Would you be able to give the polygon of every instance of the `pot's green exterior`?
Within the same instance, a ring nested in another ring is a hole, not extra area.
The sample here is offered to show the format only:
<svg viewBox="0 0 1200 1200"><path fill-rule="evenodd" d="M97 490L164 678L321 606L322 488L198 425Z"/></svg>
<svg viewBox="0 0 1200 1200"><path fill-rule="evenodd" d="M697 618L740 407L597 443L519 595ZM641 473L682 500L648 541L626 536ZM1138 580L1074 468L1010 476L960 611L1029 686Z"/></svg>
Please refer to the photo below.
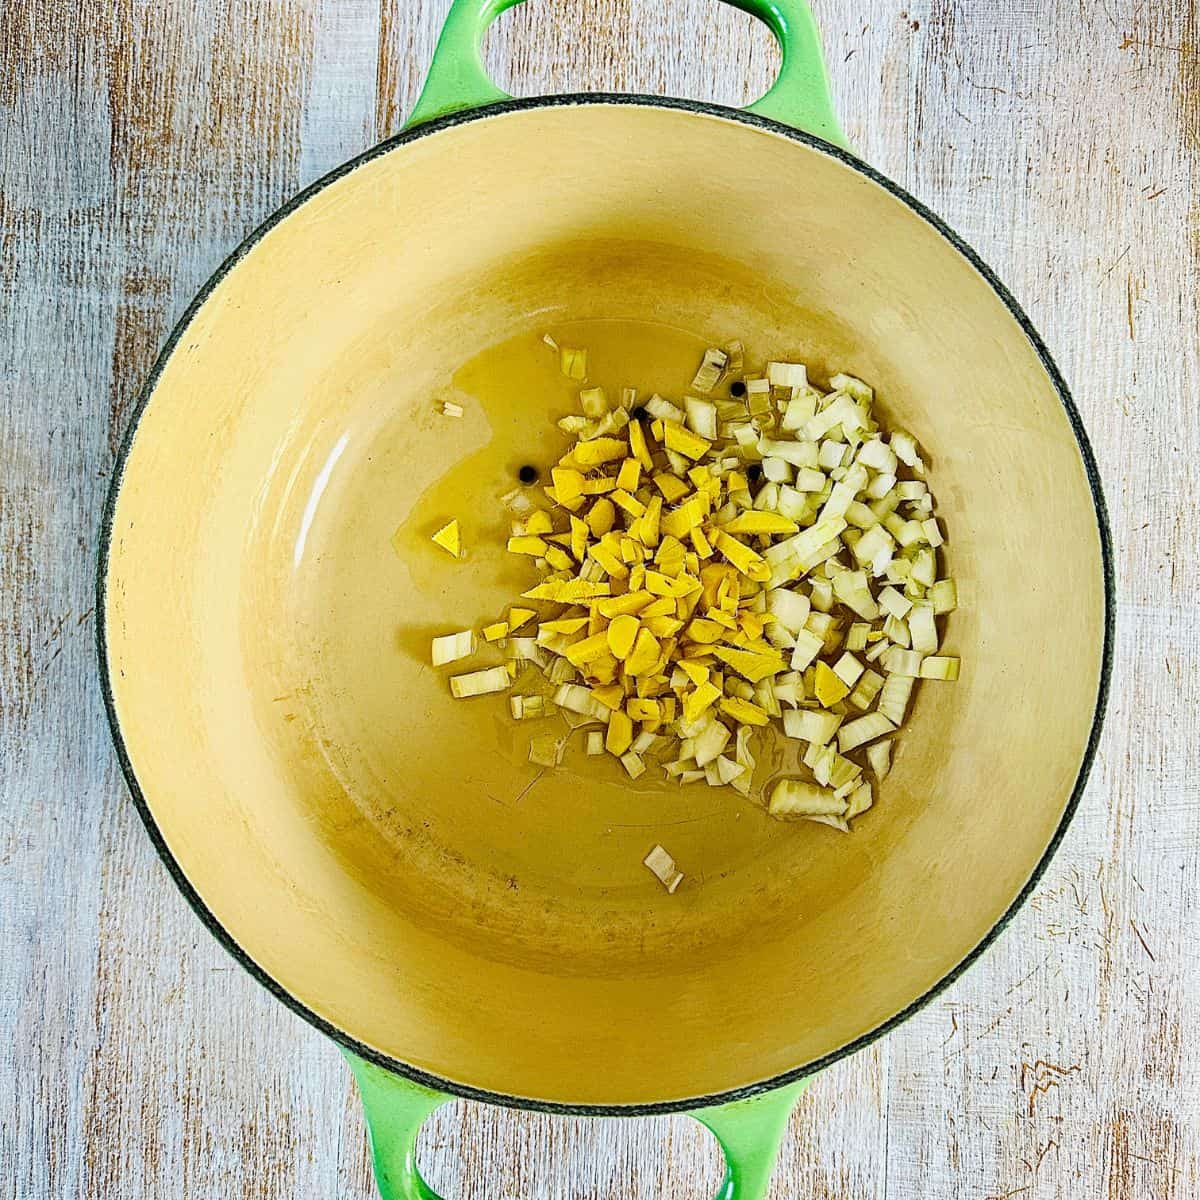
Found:
<svg viewBox="0 0 1200 1200"><path fill-rule="evenodd" d="M347 1052L346 1056L359 1087L368 1123L375 1176L383 1200L441 1200L420 1175L416 1162L416 1144L421 1125L438 1108L454 1098L424 1088ZM699 1111L691 1114L713 1132L723 1150L727 1165L725 1178L715 1200L761 1200L766 1197L779 1147L793 1106L810 1081L803 1080L757 1097Z"/></svg>
<svg viewBox="0 0 1200 1200"><path fill-rule="evenodd" d="M783 61L775 85L747 111L850 149L833 110L820 37L807 0L725 0L765 22L780 43ZM362 1098L370 1133L375 1174L383 1200L440 1200L420 1175L416 1162L416 1142L423 1121L451 1097L432 1091L346 1052ZM484 34L496 18L523 0L455 0L447 17L424 88L406 126L410 129L445 116L512 99L488 77L480 52ZM714 1133L723 1149L727 1165L726 1178L715 1200L763 1200L767 1193L780 1144L794 1104L811 1080L805 1079L753 1098L695 1111L692 1115Z"/></svg>
<svg viewBox="0 0 1200 1200"><path fill-rule="evenodd" d="M758 18L766 24L778 40L783 60L774 86L761 98L745 110L813 135L844 149L849 148L833 108L820 37L807 0L724 0L731 5ZM447 17L424 88L405 127L412 128L443 116L510 99L488 76L481 57L481 43L488 28L500 14L518 5L523 0L456 0Z"/></svg>

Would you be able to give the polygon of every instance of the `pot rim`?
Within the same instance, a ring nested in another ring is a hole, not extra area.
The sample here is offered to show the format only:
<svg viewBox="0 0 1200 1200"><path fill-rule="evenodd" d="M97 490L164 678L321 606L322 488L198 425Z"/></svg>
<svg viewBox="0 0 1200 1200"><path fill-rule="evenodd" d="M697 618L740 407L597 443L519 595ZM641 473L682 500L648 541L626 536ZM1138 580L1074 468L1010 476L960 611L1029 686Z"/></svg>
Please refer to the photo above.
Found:
<svg viewBox="0 0 1200 1200"><path fill-rule="evenodd" d="M1096 753L1108 704L1115 640L1115 579L1110 525L1099 472L1083 422L1059 369L1022 307L977 252L934 212L893 181L842 148L780 122L741 110L713 103L640 94L589 92L513 99L453 113L392 136L323 175L271 214L236 247L203 285L175 325L141 389L118 451L102 516L96 586L96 642L104 704L119 763L135 807L163 864L197 916L237 963L286 1006L340 1046L367 1061L436 1092L493 1105L563 1115L630 1117L681 1113L746 1099L812 1076L873 1043L916 1014L962 976L995 941L1027 901L1057 851L1080 804ZM251 958L200 897L166 843L134 772L116 710L109 659L106 623L107 581L115 510L129 458L141 420L167 364L196 314L223 280L271 230L319 192L361 166L416 141L457 126L509 113L534 109L595 105L661 108L724 119L780 135L838 160L887 190L935 230L970 263L994 291L1025 334L1059 396L1080 452L1095 510L1101 551L1104 598L1104 634L1096 703L1089 736L1071 794L1055 832L1022 889L984 937L949 972L899 1012L830 1054L765 1080L694 1098L635 1104L575 1104L520 1097L456 1083L407 1064L362 1043L315 1012Z"/></svg>

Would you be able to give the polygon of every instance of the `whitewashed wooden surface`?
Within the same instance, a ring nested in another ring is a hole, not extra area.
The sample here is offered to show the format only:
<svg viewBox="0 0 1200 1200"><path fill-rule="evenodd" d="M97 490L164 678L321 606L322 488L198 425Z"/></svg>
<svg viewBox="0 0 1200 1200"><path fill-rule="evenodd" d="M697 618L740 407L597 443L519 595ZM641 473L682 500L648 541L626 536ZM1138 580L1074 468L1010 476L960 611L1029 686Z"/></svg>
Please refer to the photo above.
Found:
<svg viewBox="0 0 1200 1200"><path fill-rule="evenodd" d="M372 1194L359 1111L337 1051L233 967L172 889L133 813L111 754L93 670L92 558L102 494L134 394L168 328L221 256L299 186L398 128L414 97L449 0L9 0L0 6L0 1007L0 1199L365 1198ZM816 0L844 124L865 157L939 211L993 263L1031 313L1075 388L1109 490L1120 580L1120 648L1110 723L1080 816L1035 900L980 966L900 1032L823 1076L796 1112L776 1183L776 1200L1185 1200L1200 1193L1200 849L1197 458L1200 454L1200 65L1196 0ZM521 93L601 87L743 101L765 89L778 56L760 27L708 0L537 0L503 19L488 43L497 78ZM461 1107L445 1110L428 1131L421 1161L447 1198L707 1200L720 1176L714 1145L688 1121L578 1122Z"/></svg>

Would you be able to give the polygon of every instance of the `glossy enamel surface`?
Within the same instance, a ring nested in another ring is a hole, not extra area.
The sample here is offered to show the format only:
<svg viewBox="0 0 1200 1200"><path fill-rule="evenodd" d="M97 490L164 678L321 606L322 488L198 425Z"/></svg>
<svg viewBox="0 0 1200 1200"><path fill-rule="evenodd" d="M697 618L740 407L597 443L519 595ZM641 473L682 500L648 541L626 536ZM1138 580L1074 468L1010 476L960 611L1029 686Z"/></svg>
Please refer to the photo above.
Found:
<svg viewBox="0 0 1200 1200"><path fill-rule="evenodd" d="M676 1106L795 1074L879 1029L954 972L1002 920L1061 831L1095 727L1106 645L1104 562L1092 483L1057 378L1006 299L935 225L875 176L819 144L716 109L603 101L513 104L484 118L444 123L365 159L275 222L214 284L161 364L128 451L111 519L104 616L111 704L133 784L163 849L207 916L296 1006L360 1050L456 1090L561 1106ZM535 780L501 697L456 703L428 661L428 637L500 614L524 584L498 550L505 522L495 503L522 461L549 454L548 422L572 397L539 338L547 328L591 342L600 381L678 388L694 345L742 335L752 356L786 354L874 381L889 419L913 430L928 450L964 608L951 619L947 650L965 657L958 685L926 684L879 806L848 838L821 827L778 825L731 794L628 786L616 768L573 765ZM655 841L668 846L690 881L668 898L639 862ZM472 553L455 564L426 539L449 516L460 518ZM433 411L443 397L465 404L461 422Z"/></svg>

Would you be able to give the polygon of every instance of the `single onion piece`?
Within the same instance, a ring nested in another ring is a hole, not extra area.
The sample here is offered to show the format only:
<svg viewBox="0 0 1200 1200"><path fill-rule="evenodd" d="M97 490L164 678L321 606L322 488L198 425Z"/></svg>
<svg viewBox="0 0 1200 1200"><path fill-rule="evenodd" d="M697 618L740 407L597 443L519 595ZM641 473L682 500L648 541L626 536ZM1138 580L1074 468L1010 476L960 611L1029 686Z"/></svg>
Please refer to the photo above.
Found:
<svg viewBox="0 0 1200 1200"><path fill-rule="evenodd" d="M452 695L459 700L486 694L508 690L511 684L509 673L503 665L471 673L451 677L450 683Z"/></svg>
<svg viewBox="0 0 1200 1200"><path fill-rule="evenodd" d="M783 779L777 783L770 796L768 810L771 816L784 819L816 815L842 816L847 807L846 803L835 796L832 789L814 785L798 779Z"/></svg>
<svg viewBox="0 0 1200 1200"><path fill-rule="evenodd" d="M870 768L877 780L881 781L890 773L893 745L893 741L889 739L876 742L867 748L866 755Z"/></svg>
<svg viewBox="0 0 1200 1200"><path fill-rule="evenodd" d="M844 754L878 738L895 732L896 727L886 716L879 712L867 714L842 726L838 733L839 750Z"/></svg>
<svg viewBox="0 0 1200 1200"><path fill-rule="evenodd" d="M684 878L684 874L678 870L675 860L661 845L655 845L643 861L645 866L658 878L669 894L673 894L677 889Z"/></svg>
<svg viewBox="0 0 1200 1200"><path fill-rule="evenodd" d="M432 666L442 666L465 658L475 653L477 646L477 639L473 630L467 630L456 633L433 638L431 645Z"/></svg>

